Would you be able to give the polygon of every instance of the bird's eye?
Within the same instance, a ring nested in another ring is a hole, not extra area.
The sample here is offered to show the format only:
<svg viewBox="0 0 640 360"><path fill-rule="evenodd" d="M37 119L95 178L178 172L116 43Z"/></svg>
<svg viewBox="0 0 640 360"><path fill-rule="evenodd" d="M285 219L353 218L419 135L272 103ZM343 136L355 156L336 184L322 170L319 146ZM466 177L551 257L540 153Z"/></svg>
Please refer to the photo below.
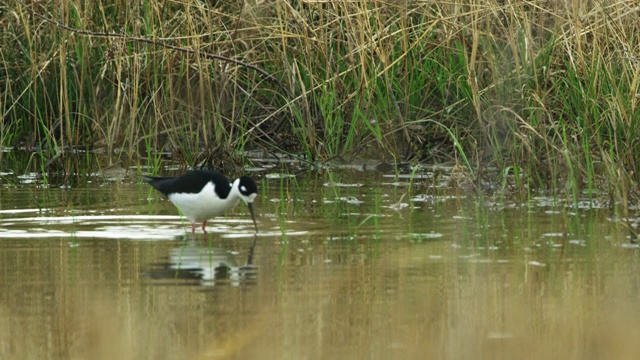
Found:
<svg viewBox="0 0 640 360"><path fill-rule="evenodd" d="M247 190L245 186L240 186L240 191L243 193L245 193Z"/></svg>

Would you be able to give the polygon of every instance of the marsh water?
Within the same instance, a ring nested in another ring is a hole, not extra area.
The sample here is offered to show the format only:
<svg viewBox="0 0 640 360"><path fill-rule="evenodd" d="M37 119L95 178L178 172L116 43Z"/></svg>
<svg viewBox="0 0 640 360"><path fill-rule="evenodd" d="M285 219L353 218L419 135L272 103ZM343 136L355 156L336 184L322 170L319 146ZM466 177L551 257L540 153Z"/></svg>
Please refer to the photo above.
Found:
<svg viewBox="0 0 640 360"><path fill-rule="evenodd" d="M446 175L437 177L429 170L408 174L363 169L297 173L255 172L261 192L256 203L259 231L256 236L246 208L241 204L227 216L210 222L207 233L190 234L190 225L181 220L172 204L139 180L135 169L129 169L127 175L113 179L96 176L76 185L48 183L31 174L4 174L0 188L0 359L587 359L637 359L640 355L640 255L633 236L611 209L586 200L576 207L559 199L530 195L519 201L496 195L478 196L475 192L451 189Z"/></svg>

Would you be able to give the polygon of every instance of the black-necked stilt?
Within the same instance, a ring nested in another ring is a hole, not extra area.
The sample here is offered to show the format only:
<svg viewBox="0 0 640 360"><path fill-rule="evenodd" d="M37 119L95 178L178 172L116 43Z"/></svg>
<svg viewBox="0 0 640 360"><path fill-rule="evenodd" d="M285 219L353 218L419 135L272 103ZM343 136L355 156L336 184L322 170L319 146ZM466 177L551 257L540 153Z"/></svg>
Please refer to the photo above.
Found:
<svg viewBox="0 0 640 360"><path fill-rule="evenodd" d="M195 232L196 223L202 222L202 229L206 233L207 220L223 214L227 210L233 208L241 199L248 205L256 231L258 230L253 208L253 201L257 195L257 184L249 177L240 177L232 183L222 174L216 171L206 170L191 170L182 175L175 177L161 177L143 176L144 181L148 183L154 188L164 194L192 223L192 232Z"/></svg>

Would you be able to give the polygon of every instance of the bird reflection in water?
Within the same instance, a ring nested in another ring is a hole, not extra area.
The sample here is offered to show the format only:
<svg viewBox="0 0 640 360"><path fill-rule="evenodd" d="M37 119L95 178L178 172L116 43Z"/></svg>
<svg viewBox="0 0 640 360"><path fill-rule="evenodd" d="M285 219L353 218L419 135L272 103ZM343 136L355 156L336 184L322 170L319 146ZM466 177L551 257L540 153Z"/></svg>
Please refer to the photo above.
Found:
<svg viewBox="0 0 640 360"><path fill-rule="evenodd" d="M200 242L191 240L182 246L172 250L167 262L161 262L155 263L152 269L146 272L146 277L158 280L162 279L171 281L171 285L180 279L179 285L218 286L222 285L235 286L243 286L255 284L257 277L257 268L253 263L254 253L257 239L256 235L248 251L245 265L239 265L238 256L229 249L204 245Z"/></svg>

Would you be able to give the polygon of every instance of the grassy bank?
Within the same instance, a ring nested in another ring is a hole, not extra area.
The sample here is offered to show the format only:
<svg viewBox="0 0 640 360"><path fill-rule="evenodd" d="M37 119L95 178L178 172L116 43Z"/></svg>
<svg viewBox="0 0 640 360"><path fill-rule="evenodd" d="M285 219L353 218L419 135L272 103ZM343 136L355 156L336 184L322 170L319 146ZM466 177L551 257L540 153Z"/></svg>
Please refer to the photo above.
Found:
<svg viewBox="0 0 640 360"><path fill-rule="evenodd" d="M0 9L0 77L1 144L35 152L47 160L68 149L97 149L128 160L154 161L160 151L169 151L172 157L190 164L209 158L237 158L238 149L262 148L270 152L303 155L315 161L372 157L392 161L442 162L453 159L465 167L472 178L495 180L496 169L523 191L532 188L555 189L577 198L585 190L605 189L616 200L626 203L637 194L640 125L638 113L640 70L640 10L626 1L463 1L437 2L415 1L334 1L194 2L163 2L152 0L135 3L92 1L66 2L8 0Z"/></svg>

